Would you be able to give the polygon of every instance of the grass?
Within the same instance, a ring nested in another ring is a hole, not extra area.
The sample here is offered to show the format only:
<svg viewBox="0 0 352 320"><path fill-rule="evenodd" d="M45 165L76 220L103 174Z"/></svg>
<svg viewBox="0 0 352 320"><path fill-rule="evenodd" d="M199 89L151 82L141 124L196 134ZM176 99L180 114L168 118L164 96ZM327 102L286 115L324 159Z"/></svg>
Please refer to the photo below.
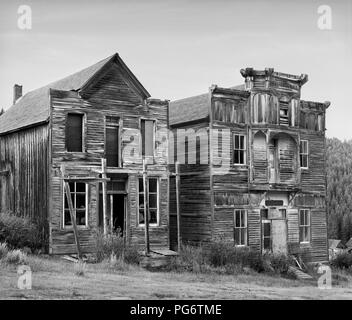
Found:
<svg viewBox="0 0 352 320"><path fill-rule="evenodd" d="M263 273L259 273L249 270L245 274L241 273L229 275L228 274L183 272L150 272L138 266L126 264L123 260L114 257L95 264L87 264L84 268L83 275L75 273L76 264L56 257L28 255L27 262L31 267L33 276L32 289L23 291L17 289L17 266L13 264L5 264L0 267L0 299L315 299L347 299L352 297L351 282L346 281L347 275L339 272L340 284L329 290L319 290L315 284L280 277ZM82 271L82 265L77 270Z"/></svg>

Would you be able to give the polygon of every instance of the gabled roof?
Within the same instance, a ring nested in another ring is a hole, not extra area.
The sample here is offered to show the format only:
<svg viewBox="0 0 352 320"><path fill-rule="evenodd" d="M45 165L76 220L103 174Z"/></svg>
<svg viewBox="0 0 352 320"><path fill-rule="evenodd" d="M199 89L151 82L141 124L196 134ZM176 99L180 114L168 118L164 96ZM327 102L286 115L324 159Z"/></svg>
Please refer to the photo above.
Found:
<svg viewBox="0 0 352 320"><path fill-rule="evenodd" d="M50 104L50 89L53 89L67 91L84 91L84 89L94 84L95 80L99 78L100 73L112 63L117 63L126 72L134 86L145 99L151 96L150 95L124 63L117 53L91 66L69 76L43 87L27 93L21 98L0 117L0 134L13 131L33 125L42 123L49 120Z"/></svg>
<svg viewBox="0 0 352 320"><path fill-rule="evenodd" d="M209 115L209 93L208 93L198 95L170 102L169 107L169 122L171 126L188 122L190 122L202 119L206 119ZM244 90L244 85L240 85L229 88L229 89Z"/></svg>

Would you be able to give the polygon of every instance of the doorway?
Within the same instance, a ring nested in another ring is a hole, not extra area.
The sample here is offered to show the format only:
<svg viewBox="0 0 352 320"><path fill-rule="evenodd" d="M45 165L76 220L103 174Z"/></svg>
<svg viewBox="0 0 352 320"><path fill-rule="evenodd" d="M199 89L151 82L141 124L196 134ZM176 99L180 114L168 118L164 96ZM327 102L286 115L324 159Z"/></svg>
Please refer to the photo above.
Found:
<svg viewBox="0 0 352 320"><path fill-rule="evenodd" d="M261 210L261 232L262 252L264 253L268 252L279 253L287 253L287 231L286 208L266 208Z"/></svg>
<svg viewBox="0 0 352 320"><path fill-rule="evenodd" d="M125 228L125 208L126 198L124 194L109 194L108 196L109 200L108 211L110 214L110 218L112 222L112 229L114 232L118 232L122 234L124 234Z"/></svg>

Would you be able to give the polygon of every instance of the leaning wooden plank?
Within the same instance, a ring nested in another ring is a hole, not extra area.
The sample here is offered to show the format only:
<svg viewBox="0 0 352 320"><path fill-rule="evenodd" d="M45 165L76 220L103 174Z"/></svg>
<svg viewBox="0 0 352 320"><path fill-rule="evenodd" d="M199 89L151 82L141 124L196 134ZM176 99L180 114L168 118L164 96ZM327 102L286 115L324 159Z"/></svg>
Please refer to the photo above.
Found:
<svg viewBox="0 0 352 320"><path fill-rule="evenodd" d="M76 223L75 211L73 207L71 196L69 184L66 180L64 184L65 186L65 191L68 204L69 208L70 215L73 228L74 234L77 250L78 258L81 259L82 257L82 255L79 241L78 232L77 228Z"/></svg>

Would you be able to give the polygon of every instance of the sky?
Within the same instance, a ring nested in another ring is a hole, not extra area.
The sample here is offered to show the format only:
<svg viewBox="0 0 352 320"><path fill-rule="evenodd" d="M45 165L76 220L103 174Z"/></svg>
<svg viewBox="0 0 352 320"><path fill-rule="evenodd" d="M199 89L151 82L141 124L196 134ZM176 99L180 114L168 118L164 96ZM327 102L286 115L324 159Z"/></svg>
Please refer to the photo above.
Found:
<svg viewBox="0 0 352 320"><path fill-rule="evenodd" d="M308 74L310 80L302 87L302 99L321 102L332 101L327 113L327 136L342 139L352 139L352 104L349 96L352 86L352 0L202 0L128 0L124 1L114 0L63 0L59 1L37 0L0 0L0 107L8 108L12 103L14 83L22 84L25 93L57 80L91 65L117 52L154 98L174 100L206 92L212 84L227 87L244 83L239 69L249 67L260 69L270 67L280 72L296 74ZM32 10L32 29L21 30L18 25L19 15L18 7L27 4ZM318 23L323 13L317 11L322 4L331 7L332 29L321 29Z"/></svg>

